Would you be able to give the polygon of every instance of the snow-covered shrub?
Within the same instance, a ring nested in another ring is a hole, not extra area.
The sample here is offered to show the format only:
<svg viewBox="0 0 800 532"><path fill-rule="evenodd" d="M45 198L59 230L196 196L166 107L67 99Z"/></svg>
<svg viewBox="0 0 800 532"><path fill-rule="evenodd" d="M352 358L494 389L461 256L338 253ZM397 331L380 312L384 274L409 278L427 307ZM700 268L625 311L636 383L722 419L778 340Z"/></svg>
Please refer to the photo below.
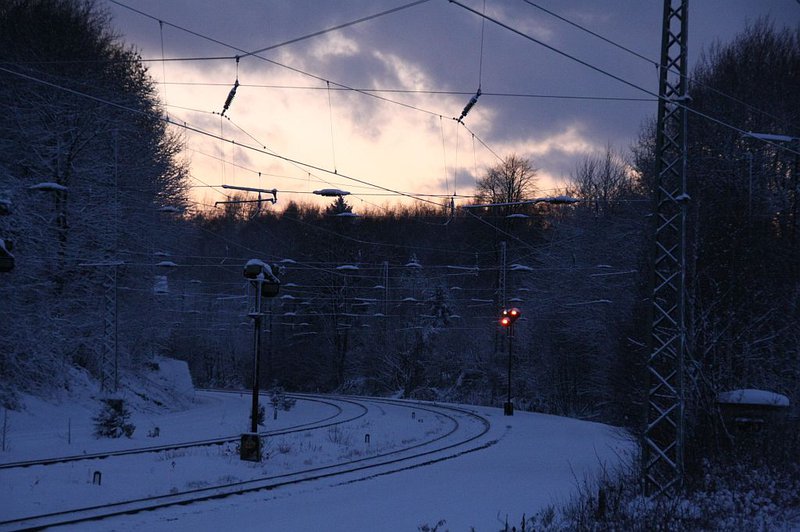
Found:
<svg viewBox="0 0 800 532"><path fill-rule="evenodd" d="M707 462L702 484L675 496L667 497L644 497L641 493L640 473L633 468L615 475L607 475L599 482L584 482L577 496L564 506L555 510L551 508L537 514L527 520L526 526L533 530L546 532L567 530L574 531L622 530L639 531L778 530L786 528L792 519L797 519L797 510L800 506L800 464L784 465L780 468L766 465L756 466L749 464L713 464Z"/></svg>
<svg viewBox="0 0 800 532"><path fill-rule="evenodd" d="M136 426L128 422L132 413L125 407L123 399L103 399L104 406L98 414L93 419L95 423L94 435L98 438L103 437L118 438L124 436L131 438Z"/></svg>
<svg viewBox="0 0 800 532"><path fill-rule="evenodd" d="M520 521L519 526L509 523L507 515L500 532L532 532L558 530L552 526L556 515L554 506L549 506L544 509L532 517L527 517L523 514Z"/></svg>
<svg viewBox="0 0 800 532"><path fill-rule="evenodd" d="M281 410L288 411L292 409L296 402L294 398L287 396L283 388L281 387L276 387L269 391L271 404L275 410Z"/></svg>
<svg viewBox="0 0 800 532"><path fill-rule="evenodd" d="M419 387L406 394L407 398L412 399L424 401L435 401L438 399L439 395L435 389L428 387Z"/></svg>
<svg viewBox="0 0 800 532"><path fill-rule="evenodd" d="M278 443L277 447L277 451L281 454L287 454L291 453L293 448L291 443L285 440L283 440Z"/></svg>
<svg viewBox="0 0 800 532"><path fill-rule="evenodd" d="M339 426L335 426L329 428L327 432L328 440L332 443L339 445L346 446L351 446L353 437L352 434L349 430L345 430Z"/></svg>
<svg viewBox="0 0 800 532"><path fill-rule="evenodd" d="M266 425L265 424L265 409L263 405L259 405L258 408L256 422L257 420L257 425L262 426ZM251 412L249 417L252 422L252 412Z"/></svg>
<svg viewBox="0 0 800 532"><path fill-rule="evenodd" d="M418 531L423 532L438 532L440 527L444 526L447 522L443 519L432 526L426 523L418 526Z"/></svg>

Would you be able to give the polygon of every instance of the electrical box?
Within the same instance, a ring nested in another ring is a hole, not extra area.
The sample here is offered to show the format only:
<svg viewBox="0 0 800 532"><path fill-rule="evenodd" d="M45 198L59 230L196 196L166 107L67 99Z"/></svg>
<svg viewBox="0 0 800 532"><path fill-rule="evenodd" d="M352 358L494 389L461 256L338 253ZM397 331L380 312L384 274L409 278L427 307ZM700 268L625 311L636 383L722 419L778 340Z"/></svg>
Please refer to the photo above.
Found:
<svg viewBox="0 0 800 532"><path fill-rule="evenodd" d="M259 462L261 461L261 441L259 435L256 433L244 433L241 435L240 448L240 459L244 461Z"/></svg>

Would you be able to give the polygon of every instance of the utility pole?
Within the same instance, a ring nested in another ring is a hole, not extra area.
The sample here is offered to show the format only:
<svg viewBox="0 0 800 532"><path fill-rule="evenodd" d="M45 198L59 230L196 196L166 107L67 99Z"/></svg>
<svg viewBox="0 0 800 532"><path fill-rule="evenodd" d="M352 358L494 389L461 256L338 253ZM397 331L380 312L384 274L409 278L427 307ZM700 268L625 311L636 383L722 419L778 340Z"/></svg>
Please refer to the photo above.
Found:
<svg viewBox="0 0 800 532"><path fill-rule="evenodd" d="M497 286L497 292L496 294L498 306L501 313L505 311L506 307L506 289L507 267L507 241L500 241L500 253L498 269ZM500 352L501 342L499 333L496 329L494 340L494 352L496 356Z"/></svg>
<svg viewBox="0 0 800 532"><path fill-rule="evenodd" d="M656 161L657 181L654 218L655 224L655 246L652 309L651 349L647 362L649 380L646 423L642 445L644 492L649 495L671 494L683 483L684 411L684 393L683 386L686 339L684 301L685 293L686 206L689 199L686 188L687 142L687 54L688 0L664 0L656 146Z"/></svg>
<svg viewBox="0 0 800 532"><path fill-rule="evenodd" d="M253 320L254 325L253 348L254 353L252 406L251 413L251 433L257 433L258 429L258 394L260 386L259 381L261 350L261 319L263 315L261 308L262 299L261 296L261 285L262 281L254 283L254 310L250 315Z"/></svg>
<svg viewBox="0 0 800 532"><path fill-rule="evenodd" d="M504 406L504 416L512 416L514 411L511 388L512 358L513 350L512 352L513 329L514 322L520 317L521 313L517 308L508 309L504 308L499 322L502 327L506 329L507 333L508 360L507 373L507 400Z"/></svg>
<svg viewBox="0 0 800 532"><path fill-rule="evenodd" d="M249 461L260 462L261 458L261 441L258 432L258 414L259 406L258 397L260 386L259 381L261 350L262 306L262 298L267 297L272 298L278 294L280 283L277 277L273 273L272 268L259 259L250 259L244 267L244 277L249 280L254 292L254 304L253 311L248 314L254 321L253 344L253 354L254 358L253 369L253 382L251 412L251 431L241 435L240 450L240 459Z"/></svg>
<svg viewBox="0 0 800 532"><path fill-rule="evenodd" d="M383 312L384 316L388 316L388 300L389 296L388 281L389 278L388 273L389 265L388 261L383 261L383 289L384 293L383 302Z"/></svg>
<svg viewBox="0 0 800 532"><path fill-rule="evenodd" d="M500 255L501 253L500 262L499 282L500 302L501 309L506 309L506 299L507 255L507 241L501 241L500 246L501 246Z"/></svg>
<svg viewBox="0 0 800 532"><path fill-rule="evenodd" d="M382 274L383 290L382 316L383 328L384 342L388 341L388 326L389 322L388 318L389 310L388 312L389 298L389 265L388 261L383 261L383 276Z"/></svg>

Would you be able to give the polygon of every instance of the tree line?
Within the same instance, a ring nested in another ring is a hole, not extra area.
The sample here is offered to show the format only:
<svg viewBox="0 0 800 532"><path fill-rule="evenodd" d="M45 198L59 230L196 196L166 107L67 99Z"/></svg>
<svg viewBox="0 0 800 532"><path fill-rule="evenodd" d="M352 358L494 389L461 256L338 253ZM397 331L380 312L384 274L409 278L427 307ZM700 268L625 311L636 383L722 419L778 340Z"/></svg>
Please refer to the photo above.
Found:
<svg viewBox="0 0 800 532"><path fill-rule="evenodd" d="M1 238L13 245L15 268L1 277L0 366L3 396L9 402L14 388L39 391L69 386L67 368L78 365L97 377L101 372L101 360L110 358L108 312L129 316L148 312L148 297L118 297L119 308L110 307L109 281L141 288L149 285L142 271L112 264L149 262L154 250L162 250L168 237L160 230L171 210L184 208L187 199L186 170L177 157L182 145L178 138L167 130L154 86L136 51L126 46L112 33L107 16L91 2L72 2L64 0L12 1L0 5L0 191L7 213L0 221ZM149 339L144 335L122 348L135 360L148 349ZM137 334L136 323L120 319L118 337Z"/></svg>

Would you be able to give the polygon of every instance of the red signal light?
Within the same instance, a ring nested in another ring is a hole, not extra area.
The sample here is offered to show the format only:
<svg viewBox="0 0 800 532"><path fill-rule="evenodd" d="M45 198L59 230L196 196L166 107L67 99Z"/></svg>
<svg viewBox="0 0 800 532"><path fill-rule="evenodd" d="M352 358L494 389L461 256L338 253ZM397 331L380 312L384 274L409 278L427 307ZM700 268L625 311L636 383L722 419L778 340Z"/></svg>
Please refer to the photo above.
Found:
<svg viewBox="0 0 800 532"><path fill-rule="evenodd" d="M502 327L508 327L512 325L514 321L518 319L521 314L520 310L516 308L512 308L510 309L504 309L501 314L501 318L499 322Z"/></svg>

